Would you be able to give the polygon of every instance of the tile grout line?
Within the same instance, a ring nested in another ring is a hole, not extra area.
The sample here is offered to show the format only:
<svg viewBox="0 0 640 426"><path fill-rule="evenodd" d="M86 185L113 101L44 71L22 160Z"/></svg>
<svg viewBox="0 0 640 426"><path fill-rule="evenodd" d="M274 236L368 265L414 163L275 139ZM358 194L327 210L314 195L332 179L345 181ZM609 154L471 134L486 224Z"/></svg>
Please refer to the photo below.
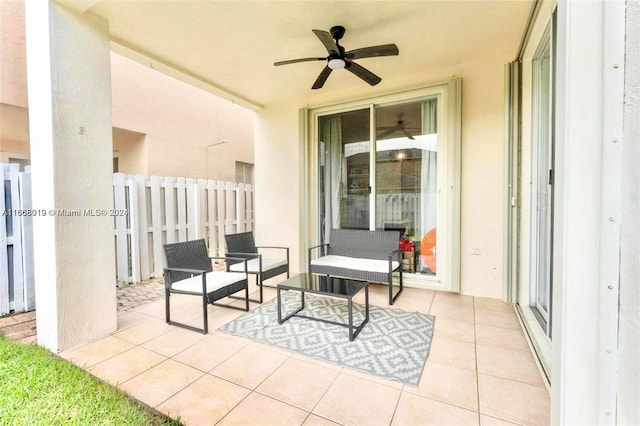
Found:
<svg viewBox="0 0 640 426"><path fill-rule="evenodd" d="M476 318L475 314L476 308L475 303L476 305L475 295L472 299L473 313L473 325L474 347L475 360L476 380L477 402L478 412L477 410L478 416L478 423L480 426L482 422L481 419L480 392L479 380L478 355L477 347L476 324Z"/></svg>
<svg viewBox="0 0 640 426"><path fill-rule="evenodd" d="M313 412L317 407L320 402L325 396L329 390L333 385L336 381L345 368L343 367L342 366L334 378L325 390L309 412L309 415L313 414L318 416L322 418L326 418L327 417L320 416L317 414L313 413ZM340 423L336 421L331 419L326 419L335 423Z"/></svg>

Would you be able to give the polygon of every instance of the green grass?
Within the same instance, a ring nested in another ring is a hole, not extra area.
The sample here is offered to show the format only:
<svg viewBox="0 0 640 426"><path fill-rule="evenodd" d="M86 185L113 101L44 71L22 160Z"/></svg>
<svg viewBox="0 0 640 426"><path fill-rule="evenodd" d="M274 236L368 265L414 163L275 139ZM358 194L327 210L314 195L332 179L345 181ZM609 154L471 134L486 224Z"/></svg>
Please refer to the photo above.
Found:
<svg viewBox="0 0 640 426"><path fill-rule="evenodd" d="M179 425L180 422L158 414L131 399L113 387L104 383L72 364L35 345L23 345L0 337L0 424L21 425L69 425Z"/></svg>

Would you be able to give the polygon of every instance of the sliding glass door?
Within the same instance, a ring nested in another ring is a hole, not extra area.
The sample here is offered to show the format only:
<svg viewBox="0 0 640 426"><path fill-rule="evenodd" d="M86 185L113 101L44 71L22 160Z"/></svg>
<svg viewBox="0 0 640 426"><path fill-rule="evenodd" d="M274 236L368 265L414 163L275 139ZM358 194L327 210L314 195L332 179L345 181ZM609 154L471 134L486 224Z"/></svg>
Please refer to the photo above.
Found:
<svg viewBox="0 0 640 426"><path fill-rule="evenodd" d="M399 248L403 256L403 272L406 281L430 288L459 291L459 80L406 94L380 98L368 103L323 108L311 112L315 122L312 130L315 144L314 185L318 243L328 243L331 228L374 230L398 230L400 234Z"/></svg>

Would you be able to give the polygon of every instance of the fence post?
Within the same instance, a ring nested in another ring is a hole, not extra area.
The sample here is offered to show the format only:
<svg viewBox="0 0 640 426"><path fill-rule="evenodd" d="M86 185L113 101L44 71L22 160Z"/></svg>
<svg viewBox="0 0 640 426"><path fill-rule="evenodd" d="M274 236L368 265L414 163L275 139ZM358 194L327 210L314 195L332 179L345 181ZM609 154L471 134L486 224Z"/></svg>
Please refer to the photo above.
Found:
<svg viewBox="0 0 640 426"><path fill-rule="evenodd" d="M232 234L234 230L233 227L235 215L235 201L234 203L235 193L234 186L233 182L225 182L225 204L226 208L225 217L225 234Z"/></svg>
<svg viewBox="0 0 640 426"><path fill-rule="evenodd" d="M24 291L24 307L25 311L31 311L35 309L35 289L34 272L33 249L33 220L32 216L22 216L22 234ZM20 208L28 210L32 208L31 192L32 194L30 166L26 166L25 172L19 174L19 178Z"/></svg>
<svg viewBox="0 0 640 426"><path fill-rule="evenodd" d="M236 197L236 210L237 232L239 233L245 231L245 200L244 183L238 183L235 189Z"/></svg>
<svg viewBox="0 0 640 426"><path fill-rule="evenodd" d="M196 222L197 230L197 238L206 238L207 235L205 225L206 221L206 217L207 201L205 190L206 190L206 181L203 179L197 179L195 186L195 193L194 191L195 201Z"/></svg>
<svg viewBox="0 0 640 426"><path fill-rule="evenodd" d="M162 222L161 211L160 188L162 180L160 176L151 176L150 180L151 190L151 206L152 228L152 245L154 266L153 264L154 277L157 278L162 276L164 267L163 263L162 242Z"/></svg>
<svg viewBox="0 0 640 426"><path fill-rule="evenodd" d="M136 190L138 198L138 215L139 235L140 257L140 277L142 280L146 280L150 278L150 261L149 238L148 213L147 192L147 177L140 175L136 175L135 180Z"/></svg>
<svg viewBox="0 0 640 426"><path fill-rule="evenodd" d="M129 253L127 241L126 216L115 216L114 218L116 245L116 263L117 281L129 282L129 270L128 266L129 260ZM121 173L115 173L113 177L114 203L115 210L122 210L126 209L125 182L125 175Z"/></svg>
<svg viewBox="0 0 640 426"><path fill-rule="evenodd" d="M208 207L207 212L208 212L206 220L208 227L208 236L209 250L211 255L215 256L219 256L221 252L218 251L219 246L218 241L216 237L216 221L215 223L216 211L215 182L212 180L207 180L207 199Z"/></svg>
<svg viewBox="0 0 640 426"><path fill-rule="evenodd" d="M128 186L129 194L129 209L127 213L129 218L130 228L131 272L131 278L132 282L138 282L141 280L140 265L141 256L140 249L140 232L138 215L138 196L137 185L134 179L134 176L129 175L126 180L125 185L125 190Z"/></svg>
<svg viewBox="0 0 640 426"><path fill-rule="evenodd" d="M166 228L166 243L176 243L176 229L175 206L175 178L171 177L164 177L165 208Z"/></svg>
<svg viewBox="0 0 640 426"><path fill-rule="evenodd" d="M187 240L193 240L198 238L197 216L198 216L197 210L196 188L195 189L196 184L193 178L186 178L186 196L187 218Z"/></svg>
<svg viewBox="0 0 640 426"><path fill-rule="evenodd" d="M10 313L9 288L8 247L6 228L8 216L2 216L0 223L0 315L5 315ZM8 165L0 164L0 175L2 176L0 188L0 210L4 215L6 211L5 198L5 181L8 177Z"/></svg>
<svg viewBox="0 0 640 426"><path fill-rule="evenodd" d="M225 204L224 185L223 181L216 182L217 209L217 213L216 224L218 235L218 246L221 253L226 245L224 235L226 234L225 227Z"/></svg>
<svg viewBox="0 0 640 426"><path fill-rule="evenodd" d="M14 312L24 312L24 291L23 268L22 231L22 218L18 216L14 216L12 222L13 263ZM21 209L19 191L19 164L9 164L9 170L11 205L13 209Z"/></svg>
<svg viewBox="0 0 640 426"><path fill-rule="evenodd" d="M253 187L249 184L245 184L245 191L244 195L245 199L245 209L246 227L246 231L253 231Z"/></svg>
<svg viewBox="0 0 640 426"><path fill-rule="evenodd" d="M178 222L178 241L181 242L187 241L187 228L186 205L186 182L185 178L180 177L176 179L177 193L177 200Z"/></svg>

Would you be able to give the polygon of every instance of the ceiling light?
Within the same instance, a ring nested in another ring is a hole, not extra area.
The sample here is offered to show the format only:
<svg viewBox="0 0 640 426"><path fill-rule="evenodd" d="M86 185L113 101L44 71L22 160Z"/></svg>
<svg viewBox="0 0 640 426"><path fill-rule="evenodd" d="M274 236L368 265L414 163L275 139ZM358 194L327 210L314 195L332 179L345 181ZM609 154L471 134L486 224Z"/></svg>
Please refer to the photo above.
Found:
<svg viewBox="0 0 640 426"><path fill-rule="evenodd" d="M333 70L345 68L346 63L345 63L344 59L340 58L333 58L328 60L328 67Z"/></svg>

